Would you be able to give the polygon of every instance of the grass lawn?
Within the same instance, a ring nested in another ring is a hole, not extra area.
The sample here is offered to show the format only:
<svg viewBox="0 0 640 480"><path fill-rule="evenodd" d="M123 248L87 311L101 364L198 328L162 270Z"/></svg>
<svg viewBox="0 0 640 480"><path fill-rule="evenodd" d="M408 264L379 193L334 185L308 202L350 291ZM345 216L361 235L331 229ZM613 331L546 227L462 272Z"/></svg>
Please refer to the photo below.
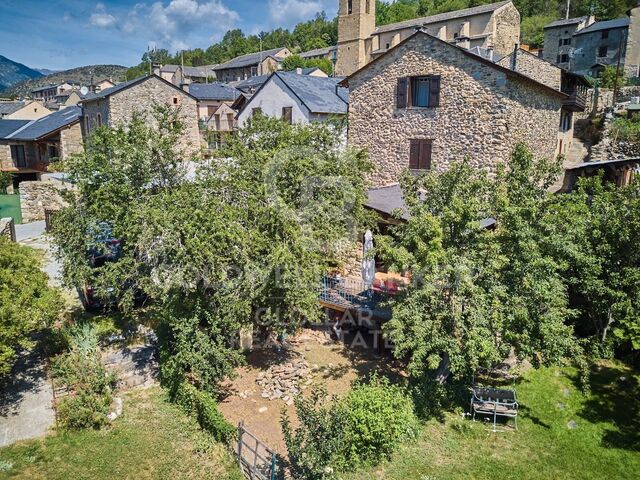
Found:
<svg viewBox="0 0 640 480"><path fill-rule="evenodd" d="M594 370L591 396L584 397L577 388L576 371L568 368L553 368L529 371L516 388L522 411L517 432L491 433L487 425L450 414L444 422L430 421L425 427L420 439L410 445L403 446L389 462L376 469L349 476L349 480L379 479L398 480L414 479L418 480L481 479L493 480L510 479L599 479L640 479L640 375L618 364L600 363ZM567 427L572 420L575 424L574 430Z"/></svg>
<svg viewBox="0 0 640 480"><path fill-rule="evenodd" d="M83 431L51 436L41 440L25 442L0 450L0 478L41 479L93 479L242 479L241 475L235 466L231 457L224 448L211 440L209 436L198 428L195 422L182 413L178 408L164 401L163 393L160 388L134 391L124 397L124 413L110 428L100 431Z"/></svg>

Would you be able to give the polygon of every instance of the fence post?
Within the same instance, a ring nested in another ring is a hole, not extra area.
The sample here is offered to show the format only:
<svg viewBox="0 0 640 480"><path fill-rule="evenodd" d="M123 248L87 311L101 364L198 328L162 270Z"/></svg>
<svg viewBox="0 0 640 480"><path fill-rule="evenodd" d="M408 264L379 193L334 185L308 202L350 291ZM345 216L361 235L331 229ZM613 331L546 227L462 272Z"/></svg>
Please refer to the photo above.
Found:
<svg viewBox="0 0 640 480"><path fill-rule="evenodd" d="M242 460L242 448L243 426L243 421L240 421L238 425L238 444L237 451L239 466L241 470L242 471L243 471Z"/></svg>
<svg viewBox="0 0 640 480"><path fill-rule="evenodd" d="M272 453L272 457L271 474L271 480L275 480L276 478L277 461L276 454L274 453Z"/></svg>

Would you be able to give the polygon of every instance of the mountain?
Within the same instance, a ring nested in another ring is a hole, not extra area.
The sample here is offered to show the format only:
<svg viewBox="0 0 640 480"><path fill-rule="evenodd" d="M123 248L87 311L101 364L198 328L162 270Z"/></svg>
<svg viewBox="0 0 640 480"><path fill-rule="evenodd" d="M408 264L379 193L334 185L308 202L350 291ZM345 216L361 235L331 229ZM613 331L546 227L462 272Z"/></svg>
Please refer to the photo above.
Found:
<svg viewBox="0 0 640 480"><path fill-rule="evenodd" d="M95 82L106 78L116 81L121 81L125 79L126 67L115 65L90 65L57 72L48 75L26 80L13 85L2 92L2 96L9 97L17 97L26 95L33 89L51 84L56 84L65 82L65 81L86 86L90 84L92 75L93 75Z"/></svg>
<svg viewBox="0 0 640 480"><path fill-rule="evenodd" d="M59 72L59 70L53 70L42 68L37 68L33 70L35 70L43 75L48 75Z"/></svg>
<svg viewBox="0 0 640 480"><path fill-rule="evenodd" d="M43 74L20 63L11 60L1 55L0 56L0 91L11 86L23 81L31 79L35 79L43 76Z"/></svg>

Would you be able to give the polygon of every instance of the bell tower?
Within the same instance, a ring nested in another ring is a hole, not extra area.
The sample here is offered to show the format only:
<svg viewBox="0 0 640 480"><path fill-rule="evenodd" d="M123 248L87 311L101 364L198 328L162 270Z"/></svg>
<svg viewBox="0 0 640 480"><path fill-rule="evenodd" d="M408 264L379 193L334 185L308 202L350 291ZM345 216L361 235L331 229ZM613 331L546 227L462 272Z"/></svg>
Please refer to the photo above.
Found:
<svg viewBox="0 0 640 480"><path fill-rule="evenodd" d="M368 63L371 58L372 35L375 30L375 0L339 0L338 25L338 43L336 67L336 76L348 76Z"/></svg>

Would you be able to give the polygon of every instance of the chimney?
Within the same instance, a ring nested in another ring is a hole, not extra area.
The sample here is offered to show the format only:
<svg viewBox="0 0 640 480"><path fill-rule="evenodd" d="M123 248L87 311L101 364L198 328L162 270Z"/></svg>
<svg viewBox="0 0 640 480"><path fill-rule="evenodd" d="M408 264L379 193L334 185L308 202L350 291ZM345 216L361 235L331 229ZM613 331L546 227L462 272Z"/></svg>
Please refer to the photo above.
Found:
<svg viewBox="0 0 640 480"><path fill-rule="evenodd" d="M519 48L519 44L517 42L515 45L513 54L512 59L511 68L513 71L517 71L517 57Z"/></svg>
<svg viewBox="0 0 640 480"><path fill-rule="evenodd" d="M188 93L189 93L189 83L182 83L181 86L182 90Z"/></svg>
<svg viewBox="0 0 640 480"><path fill-rule="evenodd" d="M299 67L297 67L295 71L296 74L301 75L302 75L303 71L303 69Z"/></svg>

